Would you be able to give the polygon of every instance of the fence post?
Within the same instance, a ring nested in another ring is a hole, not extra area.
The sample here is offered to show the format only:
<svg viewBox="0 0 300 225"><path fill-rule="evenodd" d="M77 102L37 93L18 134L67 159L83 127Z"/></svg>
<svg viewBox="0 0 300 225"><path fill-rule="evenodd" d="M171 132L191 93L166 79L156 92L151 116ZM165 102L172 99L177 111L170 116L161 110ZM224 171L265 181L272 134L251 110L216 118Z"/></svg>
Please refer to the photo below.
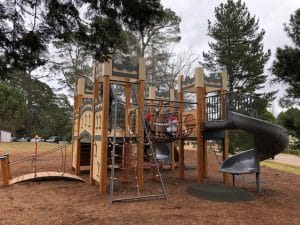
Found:
<svg viewBox="0 0 300 225"><path fill-rule="evenodd" d="M9 179L12 179L10 165L9 154L7 153L3 155L7 157L7 167L8 175Z"/></svg>
<svg viewBox="0 0 300 225"><path fill-rule="evenodd" d="M8 187L9 185L10 174L9 161L9 156L8 154L6 155L0 156L1 166L2 174L3 184L2 182L3 187Z"/></svg>

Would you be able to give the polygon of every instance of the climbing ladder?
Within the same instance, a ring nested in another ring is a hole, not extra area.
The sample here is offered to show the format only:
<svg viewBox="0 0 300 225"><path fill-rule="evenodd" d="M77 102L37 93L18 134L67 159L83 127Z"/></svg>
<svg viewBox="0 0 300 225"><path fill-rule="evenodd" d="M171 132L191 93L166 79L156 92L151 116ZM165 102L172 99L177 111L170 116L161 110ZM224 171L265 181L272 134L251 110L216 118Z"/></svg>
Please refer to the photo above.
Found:
<svg viewBox="0 0 300 225"><path fill-rule="evenodd" d="M137 157L132 155L128 156L130 159L130 164L126 166L122 169L133 172L133 174L128 173L129 176L132 175L133 179L129 178L122 180L116 176L116 157L119 157L116 153L116 147L118 146L116 134L117 124L117 116L118 118L117 106L118 102L116 98L115 103L113 130L113 138L111 141L111 163L110 190L110 203L113 204L114 202L127 201L139 200L154 199L162 199L167 200L167 195L165 187L156 157L155 156L155 152L152 143L150 139L150 135L146 127L143 112L140 107L139 102L137 98L135 89L133 87L133 96L137 104L138 110L139 115L142 120L143 125L150 149L148 156L149 163L150 167L149 166L148 172L150 172L150 177L147 178L144 176L142 181L149 180L155 181L155 179L159 179L160 193L153 193L155 190L151 190L145 194L145 187L141 188L139 185L139 179L141 179L138 175L139 164L137 162ZM135 191L126 191L122 190L122 194L120 198L120 194L117 198L115 192L116 186L116 182L122 182L122 187L127 184L135 183ZM129 140L124 138L123 145L128 144L133 144L133 138L130 137ZM138 138L142 139L145 137L138 137L137 140L142 141ZM118 90L118 81L117 86L116 90ZM118 96L118 93L115 95Z"/></svg>

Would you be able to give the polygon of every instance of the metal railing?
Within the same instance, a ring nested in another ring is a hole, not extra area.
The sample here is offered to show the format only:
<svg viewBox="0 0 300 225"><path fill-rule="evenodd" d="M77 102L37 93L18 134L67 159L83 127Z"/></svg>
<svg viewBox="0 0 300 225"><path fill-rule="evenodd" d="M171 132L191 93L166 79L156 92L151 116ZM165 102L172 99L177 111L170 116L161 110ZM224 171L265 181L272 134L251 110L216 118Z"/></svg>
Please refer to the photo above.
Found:
<svg viewBox="0 0 300 225"><path fill-rule="evenodd" d="M247 94L235 92L231 93L232 92L228 92L223 94L219 93L214 94L216 95L211 95L206 97L206 121L210 121L221 120L227 118L228 112L232 111L251 116L256 116L255 109L255 95L253 94Z"/></svg>

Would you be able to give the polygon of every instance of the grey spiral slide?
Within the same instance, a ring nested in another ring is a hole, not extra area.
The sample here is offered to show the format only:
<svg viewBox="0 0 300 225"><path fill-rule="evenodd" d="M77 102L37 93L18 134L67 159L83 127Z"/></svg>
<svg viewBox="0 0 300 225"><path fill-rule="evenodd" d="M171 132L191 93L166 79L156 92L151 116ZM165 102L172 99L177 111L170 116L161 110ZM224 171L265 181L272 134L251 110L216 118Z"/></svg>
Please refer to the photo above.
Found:
<svg viewBox="0 0 300 225"><path fill-rule="evenodd" d="M239 129L251 134L254 136L254 148L234 155L226 159L220 167L220 171L223 172L235 174L251 173L255 173L259 172L259 162L272 157L281 152L287 147L288 143L288 134L287 130L280 126L264 121L251 117L246 116L235 112L229 112L228 120L220 121L205 122L203 125L204 133L205 130L214 131L229 129Z"/></svg>

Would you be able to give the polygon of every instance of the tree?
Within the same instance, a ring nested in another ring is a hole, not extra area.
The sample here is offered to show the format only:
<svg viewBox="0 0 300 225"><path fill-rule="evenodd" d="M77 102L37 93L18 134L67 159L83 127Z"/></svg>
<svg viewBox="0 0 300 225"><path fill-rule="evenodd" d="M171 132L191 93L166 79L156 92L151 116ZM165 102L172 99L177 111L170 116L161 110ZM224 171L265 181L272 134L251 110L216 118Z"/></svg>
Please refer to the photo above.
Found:
<svg viewBox="0 0 300 225"><path fill-rule="evenodd" d="M278 115L277 119L277 123L289 130L290 134L294 135L296 137L300 138L300 110L297 108L291 108L286 111L287 112L282 112Z"/></svg>
<svg viewBox="0 0 300 225"><path fill-rule="evenodd" d="M216 21L213 25L211 21L208 21L208 36L214 40L209 43L210 50L203 53L204 62L201 64L209 71L211 76L222 70L226 70L229 77L229 92L253 93L263 87L267 77L264 73L264 67L270 56L270 50L264 52L262 43L265 31L259 29L259 21L253 16L251 16L245 4L240 0L236 1L230 0L225 3L221 3L215 10L215 15ZM253 141L247 134L237 131L230 131L229 135L231 151L238 150L244 150L253 146ZM265 109L272 94L273 93L269 93L265 96L261 96L258 100L259 106L263 105ZM259 107L258 108L261 112L265 111ZM229 99L231 104L234 101Z"/></svg>
<svg viewBox="0 0 300 225"><path fill-rule="evenodd" d="M105 1L83 0L70 1L50 0L28 1L23 0L5 1L0 3L0 58L1 80L6 79L12 69L17 69L30 72L42 65L44 65L47 59L47 50L50 43L54 40L60 40L66 43L75 41L91 53L92 58L100 62L104 61L118 49L123 48L126 39L125 26L133 31L137 30L144 33L150 26L152 27L165 18L163 10L159 0L152 1L146 0L139 1L137 0L115 0Z"/></svg>
<svg viewBox="0 0 300 225"><path fill-rule="evenodd" d="M215 10L216 22L213 24L208 20L208 36L215 40L209 43L210 51L203 53L204 62L203 66L213 73L222 70L227 70L229 77L229 91L231 92L236 91L252 93L261 88L266 81L266 76L264 73L264 64L268 61L270 54L270 49L265 53L263 50L263 46L262 42L265 32L263 29L259 32L259 22L256 18L251 16L245 4L241 2L241 0L236 1L229 0L225 3L221 3Z"/></svg>
<svg viewBox="0 0 300 225"><path fill-rule="evenodd" d="M286 90L286 94L280 101L283 106L291 106L295 104L300 104L300 43L300 9L297 9L294 15L291 15L289 24L284 24L284 29L288 36L290 37L294 44L294 46L286 46L282 49L283 48L277 48L276 55L276 60L274 60L272 70L273 74L277 77L273 80L276 82L285 82L288 86Z"/></svg>
<svg viewBox="0 0 300 225"><path fill-rule="evenodd" d="M132 32L134 33L138 40L139 45L139 49L138 56L145 56L146 48L150 46L156 46L164 44L164 45L168 42L177 42L181 39L178 35L180 31L179 25L181 20L171 9L164 9L159 0L124 0L123 3L127 10L123 10L124 22L125 26Z"/></svg>
<svg viewBox="0 0 300 225"><path fill-rule="evenodd" d="M0 128L2 129L6 129L11 131L15 134L16 130L17 130L24 127L25 117L27 110L25 100L21 93L17 89L11 88L4 84L0 84Z"/></svg>
<svg viewBox="0 0 300 225"><path fill-rule="evenodd" d="M277 120L278 124L282 125L284 127L289 130L291 134L299 138L300 138L300 110L297 108L291 108L286 111L287 112L282 112L278 115Z"/></svg>
<svg viewBox="0 0 300 225"><path fill-rule="evenodd" d="M61 41L56 41L58 42L53 42L55 48L52 53L53 57L49 60L45 67L43 71L46 73L49 79L54 79L59 82L61 89L67 90L73 93L74 89L74 85L78 78L83 77L91 76L92 70L91 66L92 62L91 54L78 44L74 43L65 43Z"/></svg>

